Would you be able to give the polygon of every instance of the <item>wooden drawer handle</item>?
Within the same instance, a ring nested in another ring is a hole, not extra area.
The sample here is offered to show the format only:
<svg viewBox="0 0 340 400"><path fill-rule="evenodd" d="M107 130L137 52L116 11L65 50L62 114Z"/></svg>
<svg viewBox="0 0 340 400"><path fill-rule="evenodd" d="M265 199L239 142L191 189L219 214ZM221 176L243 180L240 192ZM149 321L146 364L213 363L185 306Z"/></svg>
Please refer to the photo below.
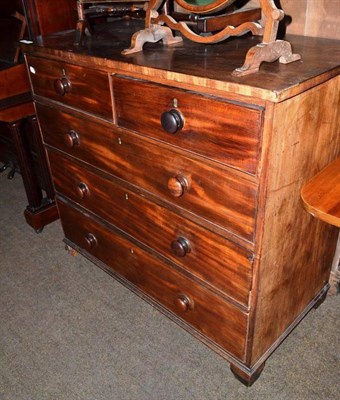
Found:
<svg viewBox="0 0 340 400"><path fill-rule="evenodd" d="M91 233L88 233L85 237L85 241L88 248L88 249L92 249L96 247L98 242L97 241L96 237Z"/></svg>
<svg viewBox="0 0 340 400"><path fill-rule="evenodd" d="M182 312L186 312L193 309L194 304L193 302L187 295L181 294L176 297L174 302L177 309Z"/></svg>
<svg viewBox="0 0 340 400"><path fill-rule="evenodd" d="M176 175L176 176L169 179L168 182L168 188L171 195L175 197L180 197L189 190L190 186L188 179L185 176L181 175Z"/></svg>
<svg viewBox="0 0 340 400"><path fill-rule="evenodd" d="M84 182L80 182L76 188L76 193L79 198L84 199L84 198L89 196L90 192L88 187Z"/></svg>
<svg viewBox="0 0 340 400"><path fill-rule="evenodd" d="M183 257L188 253L192 250L191 249L190 243L187 239L183 237L179 237L171 243L171 248L174 254L179 257Z"/></svg>
<svg viewBox="0 0 340 400"><path fill-rule="evenodd" d="M54 80L54 86L55 92L59 95L63 96L67 93L70 93L72 88L71 82L65 75L64 77Z"/></svg>
<svg viewBox="0 0 340 400"><path fill-rule="evenodd" d="M181 130L183 128L184 124L184 120L183 116L178 110L174 109L170 110L162 113L161 118L161 124L164 130L169 133L174 134Z"/></svg>
<svg viewBox="0 0 340 400"><path fill-rule="evenodd" d="M65 134L64 139L65 145L69 148L73 148L80 145L80 139L79 135L76 131L72 130L69 131L69 132Z"/></svg>

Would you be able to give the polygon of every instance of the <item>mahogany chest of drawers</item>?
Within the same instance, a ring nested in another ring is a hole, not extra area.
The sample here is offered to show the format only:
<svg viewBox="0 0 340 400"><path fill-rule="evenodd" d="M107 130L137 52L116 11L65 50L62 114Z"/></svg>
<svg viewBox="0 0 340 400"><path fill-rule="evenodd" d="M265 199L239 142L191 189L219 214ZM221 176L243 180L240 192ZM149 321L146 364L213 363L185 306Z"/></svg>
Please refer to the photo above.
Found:
<svg viewBox="0 0 340 400"><path fill-rule="evenodd" d="M175 47L150 46L142 53L127 58L119 54L128 45L131 31L119 22L108 32L99 32L80 48L73 45L73 33L44 38L41 44L24 46L40 128L47 151L66 243L104 269L228 360L235 375L249 385L259 376L267 358L306 314L325 297L338 231L306 214L300 203L300 189L308 179L339 155L339 69L336 42L307 38L292 38L295 51L301 53L303 61L287 65L264 65L258 74L236 79L230 73L242 60L250 43L244 38L209 47L188 43Z"/></svg>

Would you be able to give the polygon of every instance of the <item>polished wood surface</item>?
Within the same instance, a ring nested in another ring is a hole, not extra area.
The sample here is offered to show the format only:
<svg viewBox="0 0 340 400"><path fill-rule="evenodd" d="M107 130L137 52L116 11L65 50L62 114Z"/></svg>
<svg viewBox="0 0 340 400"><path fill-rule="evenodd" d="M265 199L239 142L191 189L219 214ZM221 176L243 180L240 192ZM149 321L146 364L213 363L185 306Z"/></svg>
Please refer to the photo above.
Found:
<svg viewBox="0 0 340 400"><path fill-rule="evenodd" d="M304 185L301 191L301 197L306 210L315 217L332 225L340 227L340 158L338 158L330 164Z"/></svg>
<svg viewBox="0 0 340 400"><path fill-rule="evenodd" d="M28 22L29 32L32 39L37 37L40 35L45 35L67 30L74 29L77 19L76 2L71 0L60 0L56 1L50 0L23 0L24 5Z"/></svg>
<svg viewBox="0 0 340 400"><path fill-rule="evenodd" d="M0 110L0 121L9 123L21 120L23 118L34 115L35 112L33 103L31 102L27 102L29 103L25 103L17 105L12 106L5 109Z"/></svg>
<svg viewBox="0 0 340 400"><path fill-rule="evenodd" d="M143 292L157 300L168 310L188 322L195 328L200 330L210 339L229 351L240 360L244 358L245 340L245 335L247 328L247 314L241 311L203 287L183 275L124 238L106 228L95 220L63 202L59 200L58 205L65 234L68 239L103 262L121 276L136 286ZM178 305L177 298L184 295L192 300L193 306L191 310ZM92 240L88 238L90 232Z"/></svg>
<svg viewBox="0 0 340 400"><path fill-rule="evenodd" d="M40 45L28 46L22 45L23 49L31 52L34 48L35 55L47 56L67 62L85 66L91 64L98 69L110 68L114 73L121 73L172 86L194 89L201 93L218 94L224 97L241 99L239 95L257 98L256 103L263 103L262 99L278 102L302 92L337 75L340 69L338 60L340 51L337 41L315 38L306 38L297 36L288 38L293 46L294 51L302 55L304 61L285 65L277 63L263 65L259 74L242 77L236 77L231 74L237 66L242 65L244 57L249 48L257 42L256 38L246 40L238 38L211 46L187 42L171 47L167 47L157 44L147 46L143 52L134 55L124 56L120 54L129 42L131 34L141 25L137 20L127 23L106 24L97 28L97 34L89 39L84 46L77 46L73 44L74 32L65 32L59 35L41 38Z"/></svg>
<svg viewBox="0 0 340 400"><path fill-rule="evenodd" d="M206 162L199 158L191 156L174 148L160 144L124 130L112 129L112 126L101 124L83 116L75 116L56 109L42 106L38 102L37 109L45 143L80 159L156 195L164 202L171 203L171 208L176 208L178 212L194 220L200 219L203 226L206 218L223 228L227 228L231 235L237 235L251 242L254 236L257 188L254 178L247 175L241 175L237 172L219 165ZM190 188L180 196L174 196L168 187L168 180L175 177L179 174L185 176L189 182ZM65 135L71 130L76 132L79 136L79 145L69 147L65 140ZM54 120L58 120L58 125L53 124Z"/></svg>
<svg viewBox="0 0 340 400"><path fill-rule="evenodd" d="M29 93L30 89L30 85L25 64L17 64L2 70L0 73L1 78L0 83L0 108L2 108L1 106L6 99L8 103L8 100L12 97ZM29 101L32 97L28 97Z"/></svg>
<svg viewBox="0 0 340 400"><path fill-rule="evenodd" d="M119 181L107 175L102 176L77 162L50 149L49 154L49 159L55 186L57 192L82 206L135 238L140 242L153 248L173 262L219 291L221 295L227 295L246 306L248 302L252 275L252 253L226 239L203 228L178 214L147 199L139 193L122 186ZM172 250L172 243L180 237L186 238L190 246L190 252L179 256ZM113 207L107 207L112 201L116 205ZM205 261L209 259L209 264Z"/></svg>
<svg viewBox="0 0 340 400"><path fill-rule="evenodd" d="M131 80L121 77L113 77L113 88L117 125L131 130L140 132L152 137L220 162L255 174L258 163L260 135L262 120L262 110L251 105L247 104L238 105L221 101L217 98L206 97L199 94L180 90L175 90L170 87L150 85L149 83ZM161 118L163 113L169 112L174 109L181 114L184 122L183 127L173 134L167 132L161 125ZM130 87L128 92L125 88ZM210 118L211 114L215 118Z"/></svg>
<svg viewBox="0 0 340 400"><path fill-rule="evenodd" d="M27 197L28 204L24 212L27 223L40 233L44 226L58 219L58 212L54 200L54 193L45 153L35 115L35 111L30 90L29 78L18 43L21 39L30 37L31 29L33 23L38 26L44 22L46 26L50 26L57 16L45 13L44 17L29 14L27 6L31 8L38 4L38 0L17 0L11 1L7 0L1 2L0 11L0 34L2 38L0 48L0 120L1 124L0 141L0 158L4 163L0 170L2 172L9 168L8 178L11 179L17 171L21 173Z"/></svg>
<svg viewBox="0 0 340 400"><path fill-rule="evenodd" d="M340 92L340 75L338 77L276 106L271 127L271 134L265 135L268 139L268 158L266 162L266 193L262 193L264 226L261 245L266 251L262 254L260 270L254 273L259 273L257 306L255 319L254 344L252 355L253 362L260 359L265 351L270 351L270 347L304 309L310 300L314 298L328 280L337 241L337 229L316 220L305 212L301 204L300 192L305 182L315 175L318 168L328 165L340 152L339 115L338 108Z"/></svg>
<svg viewBox="0 0 340 400"><path fill-rule="evenodd" d="M30 74L35 95L47 97L72 107L79 108L107 119L112 120L112 110L110 90L108 86L108 79L107 74L85 68L58 62L51 62L33 58L29 58L28 63L31 70L35 71ZM62 80L64 80L64 87L62 81Z"/></svg>
<svg viewBox="0 0 340 400"><path fill-rule="evenodd" d="M55 184L66 242L158 308L229 361L233 372L248 386L258 378L268 357L308 313L324 299L337 237L337 229L310 216L301 206L300 189L316 172L338 157L340 152L339 117L339 47L337 42L310 38L292 38L294 50L301 53L304 62L288 65L268 64L255 76L237 78L230 73L257 39L244 37L209 47L186 43L172 48L151 45L139 56L123 57L120 53L135 28L135 21L100 27L83 46L73 47L73 36L66 33L43 39L37 44L24 46L33 87L35 105ZM91 90L96 94L91 103Z"/></svg>

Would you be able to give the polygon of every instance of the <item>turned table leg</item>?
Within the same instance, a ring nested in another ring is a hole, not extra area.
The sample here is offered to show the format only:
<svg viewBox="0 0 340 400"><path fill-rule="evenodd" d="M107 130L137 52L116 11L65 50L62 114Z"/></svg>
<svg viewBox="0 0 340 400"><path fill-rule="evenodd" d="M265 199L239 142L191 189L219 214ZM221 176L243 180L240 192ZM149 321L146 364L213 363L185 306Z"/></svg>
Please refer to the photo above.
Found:
<svg viewBox="0 0 340 400"><path fill-rule="evenodd" d="M38 182L37 178L34 172L33 164L23 139L22 128L22 120L20 120L9 123L9 126L15 149L17 158L26 192L28 203L28 208L33 211L38 208L41 204L42 200L42 194Z"/></svg>
<svg viewBox="0 0 340 400"><path fill-rule="evenodd" d="M34 143L36 148L37 154L37 160L38 166L43 183L43 186L48 200L53 201L54 197L54 189L52 183L51 177L49 172L48 167L46 152L40 134L37 118L36 116L29 117L29 121L32 127L32 135Z"/></svg>
<svg viewBox="0 0 340 400"><path fill-rule="evenodd" d="M43 184L47 197L44 199L42 190L40 186L30 151L29 151L22 129L22 119L9 123L9 125L15 150L25 189L28 201L28 205L24 213L27 223L34 228L37 233L41 232L44 226L54 221L59 217L56 205L54 199L54 192L48 168L45 151L41 140L36 118L35 116L28 117L31 124L32 130L32 139L34 143L37 154L37 163Z"/></svg>

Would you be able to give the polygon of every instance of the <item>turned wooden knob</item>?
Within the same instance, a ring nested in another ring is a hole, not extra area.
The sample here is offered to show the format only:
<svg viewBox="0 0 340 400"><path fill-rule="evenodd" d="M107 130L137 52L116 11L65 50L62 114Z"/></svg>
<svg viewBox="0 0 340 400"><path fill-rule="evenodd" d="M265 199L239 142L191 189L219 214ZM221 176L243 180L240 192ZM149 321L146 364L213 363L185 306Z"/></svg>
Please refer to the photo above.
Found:
<svg viewBox="0 0 340 400"><path fill-rule="evenodd" d="M188 253L192 250L191 249L190 243L187 239L183 237L179 237L171 243L171 249L175 255L179 257L183 257Z"/></svg>
<svg viewBox="0 0 340 400"><path fill-rule="evenodd" d="M176 175L176 176L169 179L168 182L168 188L172 196L177 197L181 197L184 193L188 191L190 187L188 179L185 176L181 175Z"/></svg>
<svg viewBox="0 0 340 400"><path fill-rule="evenodd" d="M97 240L95 236L91 233L88 233L85 237L85 241L88 248L89 249L93 249L97 244Z"/></svg>
<svg viewBox="0 0 340 400"><path fill-rule="evenodd" d="M90 192L88 187L85 183L81 182L81 184L80 182L76 188L76 193L79 198L83 199L88 196L89 196Z"/></svg>
<svg viewBox="0 0 340 400"><path fill-rule="evenodd" d="M57 94L62 96L66 94L67 93L71 92L72 87L71 82L66 76L64 76L60 78L55 80L54 83L54 87L55 91Z"/></svg>
<svg viewBox="0 0 340 400"><path fill-rule="evenodd" d="M72 130L69 131L69 132L65 134L64 139L65 144L68 148L72 148L80 145L80 140L79 135L76 131Z"/></svg>
<svg viewBox="0 0 340 400"><path fill-rule="evenodd" d="M184 295L179 295L176 297L174 302L177 309L182 312L186 312L192 309L193 307L193 303L191 299L187 296L183 294Z"/></svg>
<svg viewBox="0 0 340 400"><path fill-rule="evenodd" d="M174 109L162 113L161 118L161 124L164 130L169 133L174 134L182 129L184 125L184 119L182 115L178 110Z"/></svg>

